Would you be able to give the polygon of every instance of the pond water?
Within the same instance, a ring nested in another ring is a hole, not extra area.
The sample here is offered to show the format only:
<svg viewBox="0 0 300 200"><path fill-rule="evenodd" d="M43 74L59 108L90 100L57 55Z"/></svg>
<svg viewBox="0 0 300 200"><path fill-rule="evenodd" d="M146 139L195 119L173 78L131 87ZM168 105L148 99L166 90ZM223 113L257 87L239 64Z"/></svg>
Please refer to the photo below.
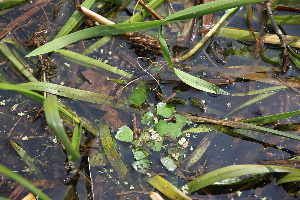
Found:
<svg viewBox="0 0 300 200"><path fill-rule="evenodd" d="M60 96L59 101L98 130L94 137L84 130L80 148L81 157L75 162L68 160L67 152L47 125L41 104L21 94L12 91L0 90L0 144L1 150L0 163L31 181L52 199L150 199L149 191L157 191L144 178L157 173L179 188L194 178L226 166L248 164L271 164L299 168L297 159L291 164L287 160L297 155L300 147L298 141L260 132L222 126L216 127L214 123L204 122L199 123L193 122L187 123L178 137L172 137L172 132L163 136L163 143L154 142L147 146L146 142L140 146L133 142L124 142L114 139L119 127L125 125L132 129L139 129L150 133L150 128L142 122L144 113L150 111L160 119L170 122L179 121L177 117L161 117L156 114L156 105L170 97L168 103L176 106L173 114L202 116L212 119L237 121L299 110L298 92L290 88L274 90L272 95L266 90L271 87L284 85L283 78L293 78L296 83L293 88L299 89L296 80L299 76L299 69L292 63L286 73L282 73L280 67L281 50L278 45L263 43L261 52L257 51L255 42L240 39L229 39L225 29L209 40L204 47L188 59L175 64L176 68L213 83L232 95L218 95L195 89L185 84L172 72L163 56L150 51L143 51L122 36L115 36L107 43L87 56L119 68L140 78L125 86L106 79L128 79L93 66L80 62L56 52L39 56L24 58L28 53L52 39L75 11L74 1L57 1L42 1L35 6L25 3L0 14L0 31L6 29L11 21L37 6L41 8L25 20L18 23L0 42L5 44L22 61L38 80L112 96L113 100L108 98L103 100L103 106ZM298 196L299 184L295 182L276 185L276 176L265 175L254 181L232 185L210 186L188 195L191 199L293 199ZM172 28L166 27L164 35L173 56L182 55L198 43L201 38L199 30L201 19L198 20L196 35L191 35L192 31L183 31L192 27L186 22L170 24ZM102 142L103 136L98 133L106 128L103 124L107 124L117 150L128 171L123 179L105 153L105 147ZM4 54L0 54L0 81L8 83L22 83L28 81L14 67ZM11 199L20 199L29 193L27 189L5 176L1 176L0 195ZM149 88L146 102L141 106L115 108L118 102L130 102L132 92L142 80ZM299 126L298 115L265 125L265 127L288 132L297 135ZM249 30L246 17L247 7L242 7L222 27ZM138 160L133 157L132 149L141 149L149 154L146 158L150 164L145 173L139 173L133 164ZM158 8L158 12L165 17L171 11L170 4L176 12L195 4L191 1L181 2L171 1ZM68 45L65 49L82 54L90 46L101 38L94 38ZM140 10L132 0L114 21L121 23ZM95 3L91 8L106 13L111 17L119 6L108 1ZM27 165L12 146L10 141L14 142L22 148L41 172L40 175ZM256 95L237 95L263 89L270 95L243 106ZM259 18L260 6L254 6L253 25L255 31L260 31L262 22ZM165 157L172 158L178 166L176 171L168 171L160 159ZM195 164L188 165L189 157L198 148L203 148L203 154ZM281 27L287 35L300 36L298 25ZM154 37L157 35L157 28L140 32ZM75 128L64 121L64 126L70 136ZM214 22L218 20L223 13L215 13ZM85 23L77 29L87 28ZM198 132L190 129L199 126ZM276 11L276 14L287 14L285 12ZM269 26L265 29L274 34ZM113 102L111 107L106 105L107 102Z"/></svg>

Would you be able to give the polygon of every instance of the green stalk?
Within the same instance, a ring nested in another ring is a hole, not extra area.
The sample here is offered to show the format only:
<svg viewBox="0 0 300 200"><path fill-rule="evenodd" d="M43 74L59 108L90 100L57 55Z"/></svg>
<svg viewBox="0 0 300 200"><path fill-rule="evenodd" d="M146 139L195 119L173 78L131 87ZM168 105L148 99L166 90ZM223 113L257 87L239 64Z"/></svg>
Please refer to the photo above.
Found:
<svg viewBox="0 0 300 200"><path fill-rule="evenodd" d="M239 8L234 8L230 9L229 8L221 18L213 27L201 40L197 45L184 55L182 57L176 58L175 57L174 62L179 62L185 60L189 58L193 55L200 49L201 49L204 44L214 35L216 34L216 33L222 25L232 13L236 11Z"/></svg>

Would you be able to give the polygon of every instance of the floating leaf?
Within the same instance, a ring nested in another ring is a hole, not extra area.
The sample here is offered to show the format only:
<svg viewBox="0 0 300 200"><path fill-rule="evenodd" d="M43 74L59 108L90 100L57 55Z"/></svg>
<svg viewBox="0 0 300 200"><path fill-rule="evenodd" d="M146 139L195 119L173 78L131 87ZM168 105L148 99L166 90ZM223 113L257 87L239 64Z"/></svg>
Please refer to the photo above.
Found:
<svg viewBox="0 0 300 200"><path fill-rule="evenodd" d="M176 170L177 166L172 158L171 158L167 156L168 157L164 157L160 159L160 160L163 165L168 171L172 171Z"/></svg>
<svg viewBox="0 0 300 200"><path fill-rule="evenodd" d="M152 112L148 112L146 113L142 116L141 123L144 125L149 125L152 121L153 123L153 118L154 116Z"/></svg>
<svg viewBox="0 0 300 200"><path fill-rule="evenodd" d="M169 124L169 133L167 133L171 136L169 137L176 138L182 135L181 128L178 127L175 123L171 122Z"/></svg>
<svg viewBox="0 0 300 200"><path fill-rule="evenodd" d="M175 109L175 106L171 104L168 104L161 102L157 104L157 114L165 118L167 118L171 117L171 116L173 113Z"/></svg>
<svg viewBox="0 0 300 200"><path fill-rule="evenodd" d="M167 122L163 120L160 119L158 122L158 124L156 126L157 133L161 136L162 136L168 133L169 131L169 126Z"/></svg>
<svg viewBox="0 0 300 200"><path fill-rule="evenodd" d="M141 160L135 161L132 165L135 170L139 172L144 174L145 172L146 174L150 166L150 161L147 159L143 159Z"/></svg>
<svg viewBox="0 0 300 200"><path fill-rule="evenodd" d="M135 148L137 149L132 149L133 154L135 159L138 160L139 160L143 159L149 155L149 153L141 148Z"/></svg>
<svg viewBox="0 0 300 200"><path fill-rule="evenodd" d="M188 120L187 118L181 115L177 114L174 115L176 119L176 123L175 124L181 129L187 124Z"/></svg>
<svg viewBox="0 0 300 200"><path fill-rule="evenodd" d="M124 125L122 126L118 129L118 131L116 135L115 134L116 139L121 140L119 141L129 142L133 141L133 132L128 126Z"/></svg>
<svg viewBox="0 0 300 200"><path fill-rule="evenodd" d="M141 89L135 88L130 96L130 101L131 103L139 106L145 102L147 98L147 95L140 90Z"/></svg>

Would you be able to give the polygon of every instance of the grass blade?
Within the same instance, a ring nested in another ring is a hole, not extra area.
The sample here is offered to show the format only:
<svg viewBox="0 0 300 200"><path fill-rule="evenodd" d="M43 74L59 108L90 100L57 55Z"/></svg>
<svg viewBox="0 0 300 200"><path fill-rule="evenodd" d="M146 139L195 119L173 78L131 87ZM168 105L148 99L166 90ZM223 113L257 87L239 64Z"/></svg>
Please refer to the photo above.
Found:
<svg viewBox="0 0 300 200"><path fill-rule="evenodd" d="M74 148L73 148L69 139L61 122L58 109L57 99L55 95L50 95L52 96L47 97L44 102L44 107L45 117L48 125L54 132L63 144L67 151L70 155L70 160L74 160L78 159L80 155L78 150L76 152Z"/></svg>
<svg viewBox="0 0 300 200"><path fill-rule="evenodd" d="M68 20L55 37L54 39L56 39L65 35L66 35L72 31L82 20L84 16L80 13L77 11L75 11L71 17ZM96 1L94 0L86 0L81 4L86 8L90 8L93 4Z"/></svg>
<svg viewBox="0 0 300 200"><path fill-rule="evenodd" d="M261 117L244 120L239 121L241 122L248 123L251 123L255 125L261 125L269 123L283 119L297 115L299 115L300 113L300 111L290 111L292 112L288 112L279 114L272 115Z"/></svg>
<svg viewBox="0 0 300 200"><path fill-rule="evenodd" d="M122 70L107 64L95 59L89 57L78 53L67 50L61 49L55 51L58 53L66 57L71 61L77 60L86 64L88 64L85 66L89 66L89 67L93 65L101 68L111 72L128 78L132 78L133 76L133 75Z"/></svg>
<svg viewBox="0 0 300 200"><path fill-rule="evenodd" d="M292 139L299 140L300 142L300 136L280 131L255 125L241 122L237 122L224 120L215 119L211 118L196 116L185 116L188 118L192 121L195 122L207 122L211 123L225 125L223 126L228 126L236 128L247 129L251 130L258 131L275 135Z"/></svg>
<svg viewBox="0 0 300 200"><path fill-rule="evenodd" d="M114 97L102 94L87 91L68 87L54 84L50 83L40 82L30 82L28 83L23 83L18 85L21 86L27 89L31 90L42 91L57 95L75 99L89 102L94 103L101 104L125 110L132 112L138 112L138 111L130 107L130 103L127 99L122 100L118 100L116 103Z"/></svg>
<svg viewBox="0 0 300 200"><path fill-rule="evenodd" d="M269 165L260 165L250 164L248 165L234 165L218 169L202 176L197 178L183 186L182 189L188 193L188 194L196 191L207 186L227 179L234 178L241 176L248 175L261 174L278 172L276 173L292 173L290 172L296 173L299 177L300 169L285 167Z"/></svg>
<svg viewBox="0 0 300 200"><path fill-rule="evenodd" d="M10 140L11 145L12 145L15 150L20 156L25 163L29 166L31 172L32 171L37 177L38 178L42 179L45 178L41 171L37 168L33 162L34 159L30 158L26 152L17 144L14 141Z"/></svg>
<svg viewBox="0 0 300 200"><path fill-rule="evenodd" d="M27 180L18 174L13 172L4 166L0 164L0 174L2 174L16 181L27 188L28 189L40 198L44 200L51 200L51 198L40 190Z"/></svg>

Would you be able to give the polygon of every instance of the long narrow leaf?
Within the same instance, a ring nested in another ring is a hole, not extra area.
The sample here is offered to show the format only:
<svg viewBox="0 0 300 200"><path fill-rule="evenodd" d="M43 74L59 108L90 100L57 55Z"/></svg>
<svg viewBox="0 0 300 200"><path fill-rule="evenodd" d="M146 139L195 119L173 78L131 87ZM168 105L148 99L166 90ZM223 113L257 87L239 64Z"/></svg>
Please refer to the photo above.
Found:
<svg viewBox="0 0 300 200"><path fill-rule="evenodd" d="M276 121L290 117L300 114L300 111L290 111L292 112L288 112L279 114L272 115L261 117L244 120L239 121L241 122L250 123L257 125L261 125Z"/></svg>
<svg viewBox="0 0 300 200"><path fill-rule="evenodd" d="M68 20L55 37L55 39L65 35L71 32L78 24L82 20L84 16L80 13L77 11L75 11L71 17ZM82 4L82 6L86 8L90 8L93 4L96 1L94 0L85 0Z"/></svg>
<svg viewBox="0 0 300 200"><path fill-rule="evenodd" d="M114 97L102 94L87 91L68 87L54 84L50 83L40 82L30 82L28 83L23 83L18 85L21 86L27 89L31 90L42 91L57 95L75 99L89 102L94 103L101 104L121 109L133 112L137 112L136 110L130 107L129 108L130 102L126 100L118 100L116 103Z"/></svg>
<svg viewBox="0 0 300 200"><path fill-rule="evenodd" d="M161 26L162 24L166 24L174 21L178 21L185 20L224 10L234 7L237 7L253 3L261 2L258 0L251 0L247 1L241 0L218 0L212 2L203 4L189 8L171 15L164 20L149 21L145 22L125 23L120 24L99 26L86 29L61 37L40 47L32 52L25 57L33 56L50 52L68 45L74 42L89 38L103 36L121 34L127 32L132 32Z"/></svg>
<svg viewBox="0 0 300 200"><path fill-rule="evenodd" d="M106 155L111 164L116 171L120 177L124 177L127 173L127 168L120 157L110 133L109 127L106 123L104 119L102 118L100 121L100 136L103 148Z"/></svg>
<svg viewBox="0 0 300 200"><path fill-rule="evenodd" d="M59 115L58 108L57 99L55 95L50 95L52 96L47 97L44 102L45 115L47 123L49 126L54 132L59 139L63 144L67 151L70 155L70 160L74 160L78 159L80 155L79 151L75 151L75 150L72 146L70 141L64 129Z"/></svg>
<svg viewBox="0 0 300 200"><path fill-rule="evenodd" d="M155 176L150 178L146 178L147 183L148 182L158 190L170 199L183 200L192 200L181 191L169 182L162 177L158 175Z"/></svg>
<svg viewBox="0 0 300 200"><path fill-rule="evenodd" d="M89 57L78 53L67 50L61 49L57 50L56 51L56 52L64 56L68 57L71 61L73 60L77 60L85 63L89 65L87 66L93 66L93 65L101 68L111 72L115 74L123 76L128 78L132 78L133 76L133 75L122 70L107 64L95 59Z"/></svg>
<svg viewBox="0 0 300 200"><path fill-rule="evenodd" d="M13 172L6 167L0 164L0 174L2 174L12 179L13 179L19 183L24 186L39 197L40 198L44 200L51 200L51 198L40 190L27 180L18 174Z"/></svg>
<svg viewBox="0 0 300 200"><path fill-rule="evenodd" d="M186 193L191 193L196 191L207 186L227 179L234 178L246 175L253 175L257 174L274 173L274 172L281 173L297 173L299 177L300 169L285 167L269 165L258 165L252 164L254 165L248 164L250 165L234 165L218 169L209 173L199 177L188 183L182 187L182 190L188 192Z"/></svg>
<svg viewBox="0 0 300 200"><path fill-rule="evenodd" d="M212 123L219 124L236 128L248 129L251 130L258 131L271 134L288 138L298 140L300 141L300 136L280 131L255 125L241 122L237 122L224 120L215 119L211 118L196 116L185 116L188 117L191 121L196 122L207 122Z"/></svg>

